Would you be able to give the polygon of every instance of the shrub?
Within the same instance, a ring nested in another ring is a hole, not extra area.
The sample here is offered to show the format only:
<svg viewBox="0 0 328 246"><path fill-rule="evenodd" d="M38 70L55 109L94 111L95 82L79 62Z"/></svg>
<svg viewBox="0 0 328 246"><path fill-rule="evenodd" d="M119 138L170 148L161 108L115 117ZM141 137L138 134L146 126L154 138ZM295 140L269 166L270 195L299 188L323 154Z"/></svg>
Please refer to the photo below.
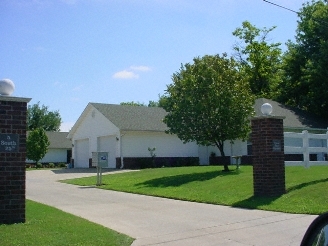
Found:
<svg viewBox="0 0 328 246"><path fill-rule="evenodd" d="M59 163L59 165L58 166L62 168L67 166L66 163Z"/></svg>
<svg viewBox="0 0 328 246"><path fill-rule="evenodd" d="M55 164L53 163L49 163L48 167L50 168L54 168L55 166Z"/></svg>
<svg viewBox="0 0 328 246"><path fill-rule="evenodd" d="M38 168L42 168L43 167L41 163L37 163L35 167L38 169Z"/></svg>

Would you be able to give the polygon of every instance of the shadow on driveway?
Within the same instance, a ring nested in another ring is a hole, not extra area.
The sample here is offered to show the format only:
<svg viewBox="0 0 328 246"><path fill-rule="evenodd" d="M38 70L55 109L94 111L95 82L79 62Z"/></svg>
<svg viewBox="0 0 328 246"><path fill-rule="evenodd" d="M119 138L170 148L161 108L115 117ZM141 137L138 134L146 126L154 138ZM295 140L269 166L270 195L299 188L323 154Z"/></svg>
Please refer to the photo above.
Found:
<svg viewBox="0 0 328 246"><path fill-rule="evenodd" d="M54 174L58 174L81 173L81 174L86 173L92 173L97 174L97 169L95 168L65 168L61 169L57 169L51 170ZM102 168L102 173L106 173L118 171L121 169Z"/></svg>

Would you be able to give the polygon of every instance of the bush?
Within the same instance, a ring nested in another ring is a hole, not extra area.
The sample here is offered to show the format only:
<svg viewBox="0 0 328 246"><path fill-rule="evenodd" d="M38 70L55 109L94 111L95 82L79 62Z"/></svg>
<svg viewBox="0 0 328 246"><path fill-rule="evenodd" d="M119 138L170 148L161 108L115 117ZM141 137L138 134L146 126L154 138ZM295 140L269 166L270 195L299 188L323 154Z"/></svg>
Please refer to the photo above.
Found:
<svg viewBox="0 0 328 246"><path fill-rule="evenodd" d="M55 164L53 163L49 163L48 167L50 168L54 168L55 166Z"/></svg>
<svg viewBox="0 0 328 246"><path fill-rule="evenodd" d="M62 168L66 167L67 166L66 163L59 163L59 165L58 166Z"/></svg>
<svg viewBox="0 0 328 246"><path fill-rule="evenodd" d="M42 168L43 167L41 163L37 163L35 167L38 169L38 168Z"/></svg>

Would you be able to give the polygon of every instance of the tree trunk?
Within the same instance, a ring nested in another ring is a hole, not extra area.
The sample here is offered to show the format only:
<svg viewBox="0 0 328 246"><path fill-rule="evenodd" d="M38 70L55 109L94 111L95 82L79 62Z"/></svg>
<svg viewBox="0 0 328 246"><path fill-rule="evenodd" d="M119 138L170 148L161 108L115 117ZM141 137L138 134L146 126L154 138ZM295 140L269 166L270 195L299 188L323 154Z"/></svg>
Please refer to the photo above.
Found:
<svg viewBox="0 0 328 246"><path fill-rule="evenodd" d="M224 141L220 141L216 143L217 146L219 150L222 157L225 157L224 148ZM229 168L227 163L223 163L224 167L224 171L229 171Z"/></svg>

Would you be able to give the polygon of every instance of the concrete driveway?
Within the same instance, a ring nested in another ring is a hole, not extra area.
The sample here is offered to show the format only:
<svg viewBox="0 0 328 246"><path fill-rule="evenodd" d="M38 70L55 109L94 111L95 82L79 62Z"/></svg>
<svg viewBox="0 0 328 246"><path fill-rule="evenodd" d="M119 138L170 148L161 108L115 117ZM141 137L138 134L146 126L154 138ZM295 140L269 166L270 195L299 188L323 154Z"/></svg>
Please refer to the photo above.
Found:
<svg viewBox="0 0 328 246"><path fill-rule="evenodd" d="M288 214L256 210L241 209L224 206L204 204L181 201L103 190L91 187L84 187L65 184L57 182L58 180L95 175L96 169L66 169L57 171L45 170L31 171L27 172L27 199L32 200L55 207L64 211L84 218L130 236L136 239L132 245L181 245L199 246L216 245L235 246L256 245L261 246L266 245L285 246L290 245L294 246L299 245L308 226L316 216L297 214ZM121 171L108 171L108 176Z"/></svg>

